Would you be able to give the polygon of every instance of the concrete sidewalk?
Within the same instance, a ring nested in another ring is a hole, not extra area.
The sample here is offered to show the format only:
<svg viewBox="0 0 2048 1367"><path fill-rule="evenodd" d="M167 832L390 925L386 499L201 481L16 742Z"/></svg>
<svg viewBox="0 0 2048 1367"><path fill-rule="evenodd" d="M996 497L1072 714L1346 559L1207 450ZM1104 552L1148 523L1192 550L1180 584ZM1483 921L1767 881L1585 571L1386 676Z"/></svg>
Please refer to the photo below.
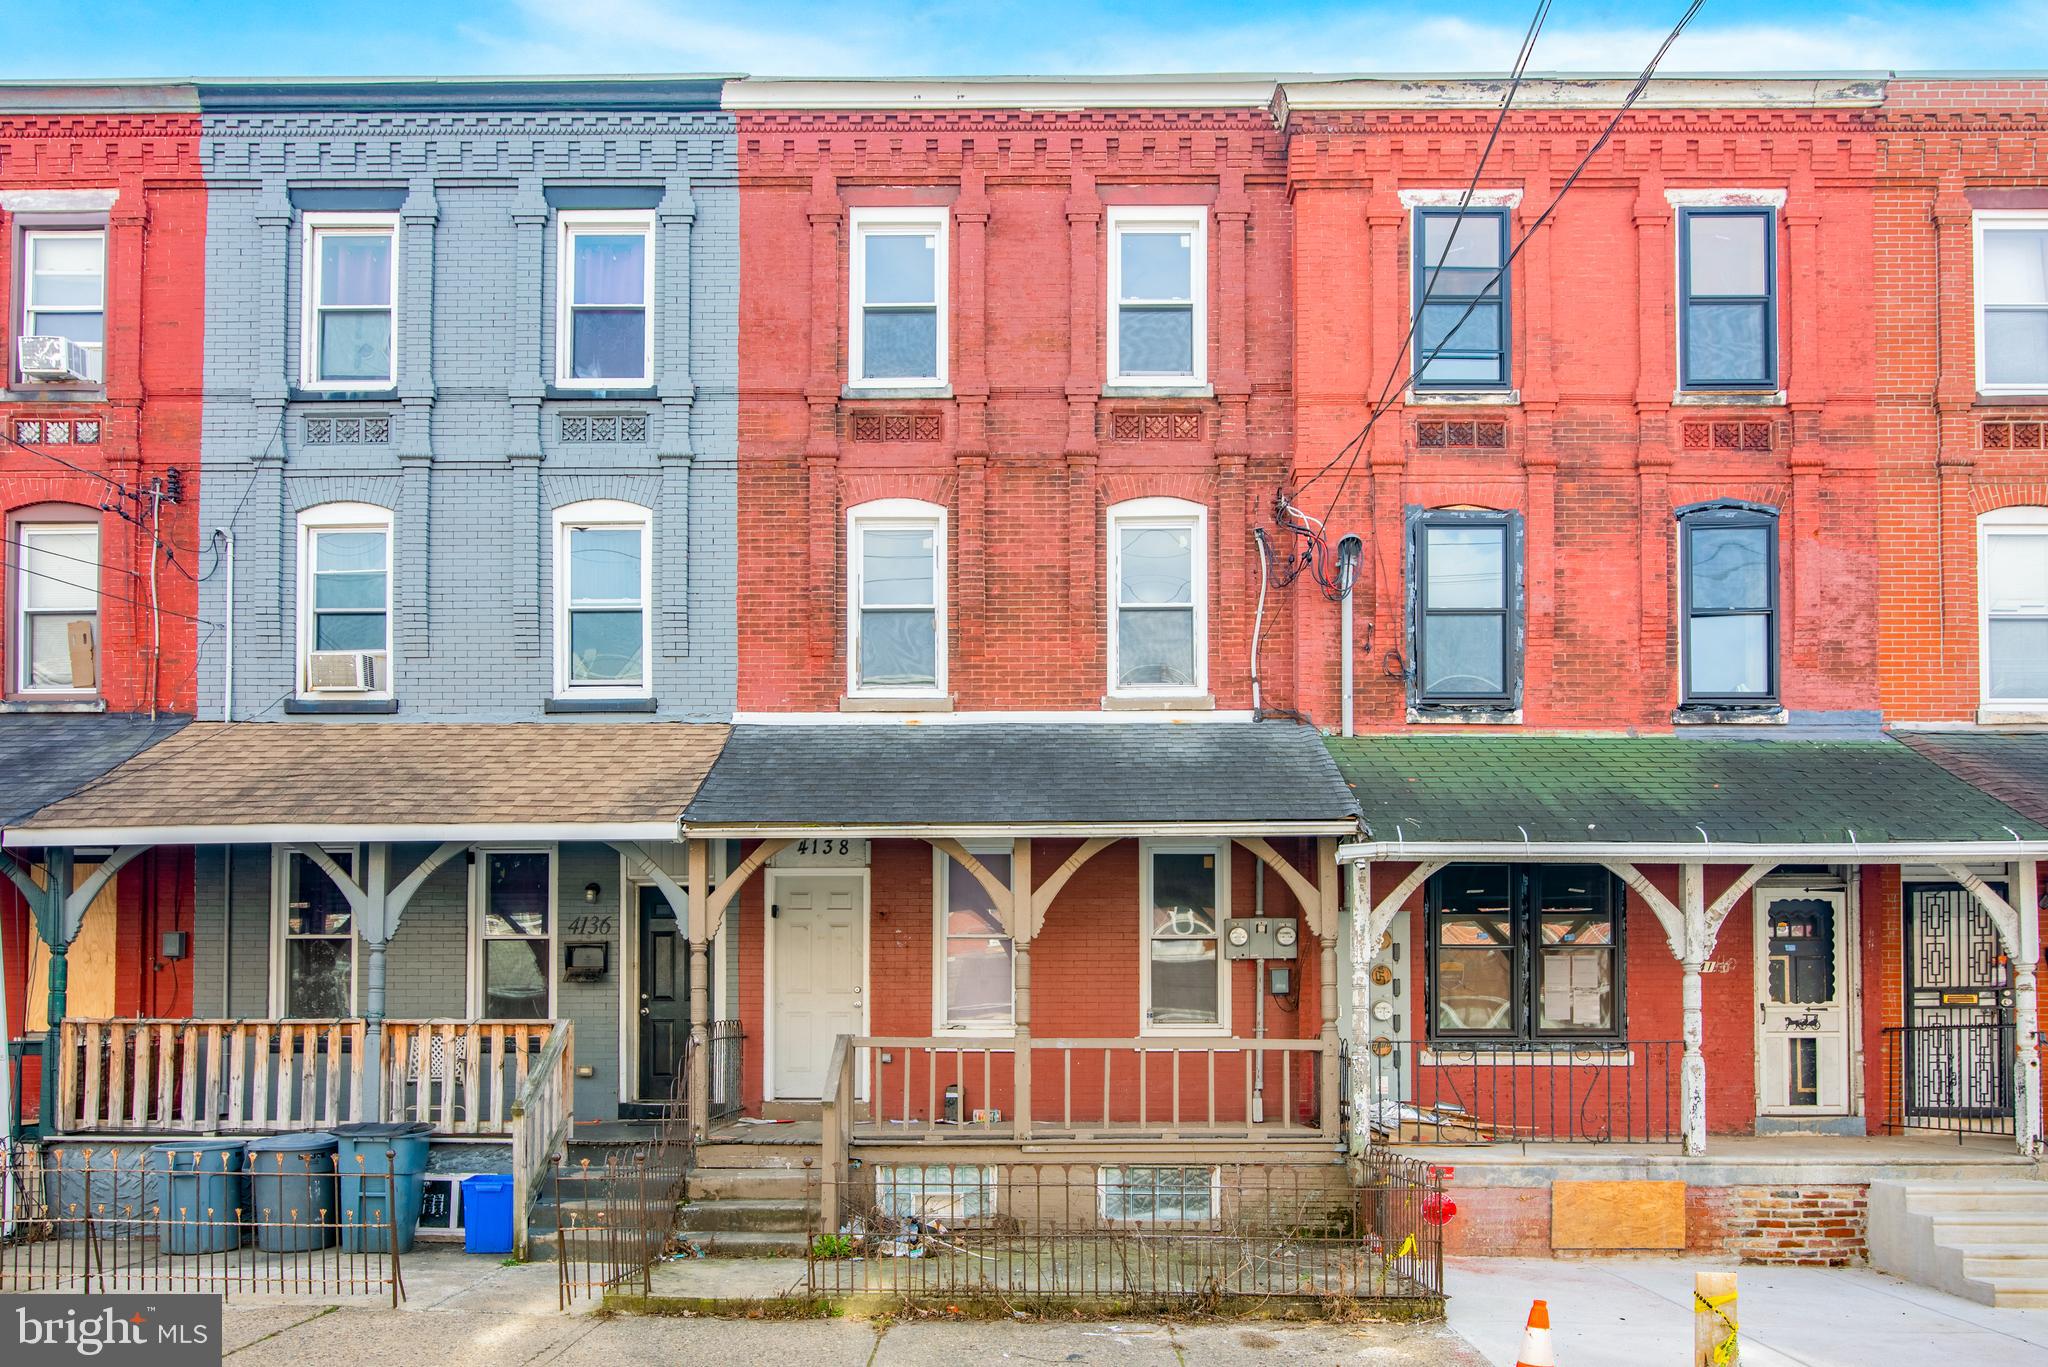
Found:
<svg viewBox="0 0 2048 1367"><path fill-rule="evenodd" d="M2048 1362L2048 1311L1998 1310L1864 1269L1740 1267L1741 1359L1745 1367L1866 1367L1913 1363L1953 1364L1957 1367L2041 1367ZM1564 1367L1677 1367L1690 1362L1694 1273L1721 1265L1701 1260L1599 1260L1453 1259L1448 1263L1449 1322L1493 1367L1513 1367L1531 1300L1549 1301L1558 1361Z"/></svg>

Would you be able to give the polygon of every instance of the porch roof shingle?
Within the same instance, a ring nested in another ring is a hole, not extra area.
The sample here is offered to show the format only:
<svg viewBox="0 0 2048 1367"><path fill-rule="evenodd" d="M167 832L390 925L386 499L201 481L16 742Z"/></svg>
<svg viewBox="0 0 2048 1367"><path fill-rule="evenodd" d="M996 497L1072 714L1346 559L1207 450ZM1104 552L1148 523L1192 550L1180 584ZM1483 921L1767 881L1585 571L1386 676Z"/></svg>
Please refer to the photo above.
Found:
<svg viewBox="0 0 2048 1367"><path fill-rule="evenodd" d="M1829 844L2043 840L2048 828L1896 741L1730 741L1659 737L1404 735L1330 740L1327 745L1358 800L1374 841L1433 842Z"/></svg>
<svg viewBox="0 0 2048 1367"><path fill-rule="evenodd" d="M684 816L691 828L1088 827L1121 829L1203 823L1324 827L1332 834L1355 828L1356 806L1312 728L1288 723L1088 723L836 724L740 725Z"/></svg>
<svg viewBox="0 0 2048 1367"><path fill-rule="evenodd" d="M44 806L65 797L166 738L171 737L189 724L189 717L79 714L31 714L0 717L0 827L10 826Z"/></svg>
<svg viewBox="0 0 2048 1367"><path fill-rule="evenodd" d="M1970 785L1993 796L2037 822L2048 824L2048 733L1993 734L1966 732L1901 732L1899 737L1916 751Z"/></svg>
<svg viewBox="0 0 2048 1367"><path fill-rule="evenodd" d="M711 767L729 730L723 723L281 723L192 723L172 739L33 814L11 835L54 831L263 827L406 827L430 833L467 827L672 825Z"/></svg>

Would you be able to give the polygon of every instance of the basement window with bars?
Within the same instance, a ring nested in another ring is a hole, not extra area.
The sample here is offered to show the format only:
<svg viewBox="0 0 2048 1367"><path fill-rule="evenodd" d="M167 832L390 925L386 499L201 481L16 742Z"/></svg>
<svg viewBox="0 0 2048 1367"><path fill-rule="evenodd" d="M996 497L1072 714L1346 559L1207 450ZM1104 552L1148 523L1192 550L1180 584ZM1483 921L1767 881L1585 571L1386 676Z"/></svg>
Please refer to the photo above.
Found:
<svg viewBox="0 0 2048 1367"><path fill-rule="evenodd" d="M1429 1024L1431 1039L1512 1043L1554 1040L1611 1040L1623 1037L1623 896L1612 873L1596 867L1533 865L1455 865L1435 875L1427 884Z"/></svg>

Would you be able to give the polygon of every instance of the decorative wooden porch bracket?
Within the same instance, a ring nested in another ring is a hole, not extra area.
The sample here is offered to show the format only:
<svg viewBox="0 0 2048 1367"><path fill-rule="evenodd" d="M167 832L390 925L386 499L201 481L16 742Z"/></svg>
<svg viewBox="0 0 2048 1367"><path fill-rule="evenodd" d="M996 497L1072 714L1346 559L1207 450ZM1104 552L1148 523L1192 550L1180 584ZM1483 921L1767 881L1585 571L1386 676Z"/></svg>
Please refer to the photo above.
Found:
<svg viewBox="0 0 2048 1367"><path fill-rule="evenodd" d="M1276 872L1288 887L1310 923L1312 932L1325 939L1335 928L1322 925L1322 899L1316 885L1274 850L1268 840L1258 837L1237 837L1235 843L1255 855L1262 863Z"/></svg>
<svg viewBox="0 0 2048 1367"><path fill-rule="evenodd" d="M750 877L778 853L795 843L793 838L763 839L727 876L708 896L707 915L712 926L722 925L725 912Z"/></svg>
<svg viewBox="0 0 2048 1367"><path fill-rule="evenodd" d="M1035 938L1042 930L1045 916L1050 906L1069 881L1088 861L1115 842L1114 838L1098 837L1087 840L1070 855L1030 896L1030 917L1027 938Z"/></svg>
<svg viewBox="0 0 2048 1367"><path fill-rule="evenodd" d="M1419 863L1378 903L1369 903L1368 884L1364 877L1365 864L1357 865L1360 873L1355 884L1360 896L1360 905L1371 905L1365 926L1368 945L1375 947L1390 928L1394 918L1416 891L1432 876L1447 866L1447 860Z"/></svg>
<svg viewBox="0 0 2048 1367"><path fill-rule="evenodd" d="M2041 1120L2041 1069L2039 1049L2037 966L2041 956L2038 916L2038 866L2033 859L2022 859L2010 865L2010 884L2016 895L2010 903L1974 873L1961 865L1942 865L1945 872L1972 895L1989 916L2007 952L2013 971L2013 1007L2015 1015L2014 1106L2016 1148L2022 1155L2039 1156L2043 1147Z"/></svg>
<svg viewBox="0 0 2048 1367"><path fill-rule="evenodd" d="M697 927L693 919L689 893L666 872L640 843L632 841L614 841L606 843L636 865L633 871L634 875L644 877L659 889L680 925L688 927L692 939L697 935Z"/></svg>
<svg viewBox="0 0 2048 1367"><path fill-rule="evenodd" d="M967 870L986 891L1000 920L1013 939L1029 938L1028 929L1019 923L1011 888L957 840L950 838L931 838L929 843Z"/></svg>

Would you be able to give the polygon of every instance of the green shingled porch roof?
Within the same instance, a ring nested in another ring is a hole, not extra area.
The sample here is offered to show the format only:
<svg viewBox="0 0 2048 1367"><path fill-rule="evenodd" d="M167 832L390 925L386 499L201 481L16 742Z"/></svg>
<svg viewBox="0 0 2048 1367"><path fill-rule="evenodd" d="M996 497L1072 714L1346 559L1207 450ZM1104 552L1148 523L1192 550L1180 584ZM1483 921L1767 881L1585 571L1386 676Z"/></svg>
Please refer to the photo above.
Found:
<svg viewBox="0 0 2048 1367"><path fill-rule="evenodd" d="M1701 827L1715 843L1832 843L1865 842L2038 840L2048 837L2045 828L1900 743L1889 741L1711 741L1664 737L1500 736L1464 734L1331 738L1326 743L1343 777L1353 790L1373 839L1390 841L1673 842L1701 840Z"/></svg>

